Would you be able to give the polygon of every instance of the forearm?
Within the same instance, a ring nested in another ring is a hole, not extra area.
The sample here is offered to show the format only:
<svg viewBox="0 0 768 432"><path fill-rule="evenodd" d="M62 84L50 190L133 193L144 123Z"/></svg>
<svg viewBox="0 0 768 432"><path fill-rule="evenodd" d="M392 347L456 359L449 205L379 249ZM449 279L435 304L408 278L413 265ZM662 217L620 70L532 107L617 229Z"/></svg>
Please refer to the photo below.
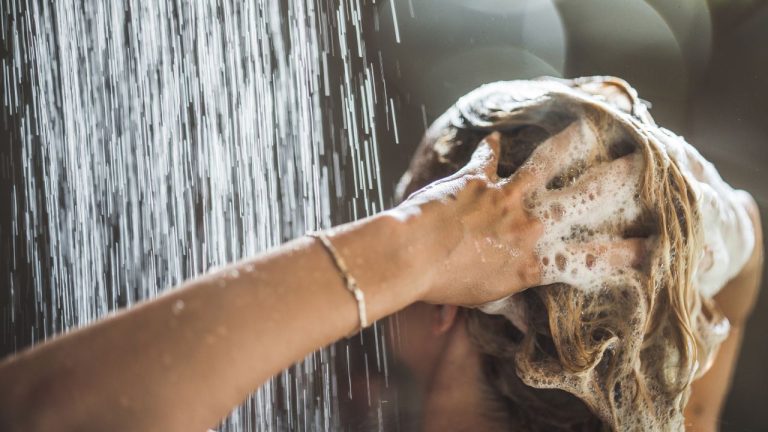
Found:
<svg viewBox="0 0 768 432"><path fill-rule="evenodd" d="M353 332L359 325L357 305L328 253L317 240L306 238L289 243L271 252L190 281L177 290L35 348L0 366L0 430L200 430L212 425L272 375L319 348ZM503 181L496 175L500 144L497 133L484 141L474 153L470 164L453 176L437 182L391 211L336 229L331 240L365 295L369 323L420 300L444 304L482 305L539 284L541 271L534 247L541 232L541 223L524 208L525 191L544 187L547 181Z"/></svg>
<svg viewBox="0 0 768 432"><path fill-rule="evenodd" d="M2 414L28 430L33 426L63 430L199 430L212 425L272 375L319 348L347 335L359 326L356 305L329 256L318 242L304 237L267 254L232 265L216 273L195 279L169 294L113 316L101 322L39 346L0 367ZM429 273L417 267L425 257L423 248L409 258L403 252L418 247L418 239L411 238L414 219L404 223L384 214L349 226L332 240L366 295L368 315L372 321L394 312L417 300L428 283Z"/></svg>

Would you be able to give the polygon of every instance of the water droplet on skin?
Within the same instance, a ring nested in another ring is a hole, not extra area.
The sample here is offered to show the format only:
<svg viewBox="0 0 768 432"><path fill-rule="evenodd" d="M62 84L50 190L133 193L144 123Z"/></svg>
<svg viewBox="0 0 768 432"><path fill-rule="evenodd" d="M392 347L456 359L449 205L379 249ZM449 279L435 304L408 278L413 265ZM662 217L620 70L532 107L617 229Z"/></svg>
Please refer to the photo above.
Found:
<svg viewBox="0 0 768 432"><path fill-rule="evenodd" d="M174 315L178 315L184 310L185 306L185 304L183 300L180 299L175 302L174 303L172 307L172 311Z"/></svg>

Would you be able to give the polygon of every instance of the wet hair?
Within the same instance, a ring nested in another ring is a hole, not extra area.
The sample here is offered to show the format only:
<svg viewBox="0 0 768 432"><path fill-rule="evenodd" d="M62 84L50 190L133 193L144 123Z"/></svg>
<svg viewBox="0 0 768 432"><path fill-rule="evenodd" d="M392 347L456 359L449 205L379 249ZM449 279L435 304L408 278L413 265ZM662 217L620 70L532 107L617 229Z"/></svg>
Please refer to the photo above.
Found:
<svg viewBox="0 0 768 432"><path fill-rule="evenodd" d="M701 227L694 194L677 164L668 157L650 129L656 127L644 104L624 81L604 76L571 80L547 79L496 83L482 87L462 98L429 128L398 187L399 200L434 181L454 173L467 162L479 142L494 130L502 133L498 175L510 176L523 164L538 145L578 119L586 120L600 139L594 161L605 162L636 152L643 156L643 174L637 198L642 208L642 218L622 228L625 237L647 237L654 242L645 261L642 280L605 281L602 289L592 291L565 284L534 287L515 297L524 325L516 325L504 316L487 314L474 309L466 309L468 332L482 355L485 383L508 425L531 431L634 430L683 430L683 412L693 380L723 340L713 337L715 327L726 322L711 300L702 296L693 286L693 272L701 246ZM580 175L588 166L563 168L563 174L547 185L552 189L563 187Z"/></svg>

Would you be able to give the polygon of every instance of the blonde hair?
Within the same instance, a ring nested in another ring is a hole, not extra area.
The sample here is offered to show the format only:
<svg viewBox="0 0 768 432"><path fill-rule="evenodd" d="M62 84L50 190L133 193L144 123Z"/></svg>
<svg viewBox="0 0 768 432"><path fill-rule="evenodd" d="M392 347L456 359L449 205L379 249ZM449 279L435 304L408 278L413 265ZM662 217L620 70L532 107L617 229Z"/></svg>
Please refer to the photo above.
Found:
<svg viewBox="0 0 768 432"><path fill-rule="evenodd" d="M528 430L594 430L599 428L618 430L683 430L683 411L692 381L722 340L712 337L712 328L725 322L713 303L699 294L693 285L693 274L701 248L701 225L694 194L686 178L649 129L655 127L643 104L625 81L604 77L573 80L497 83L465 96L429 129L399 187L400 198L463 166L480 140L494 129L503 132L500 174L509 175L521 165L539 143L581 116L599 131L598 160L611 160L636 151L644 156L643 177L637 198L644 208L642 219L624 228L627 236L653 238L655 243L646 262L643 279L611 285L595 293L564 284L535 287L517 296L526 313L524 332L502 317L467 309L469 333L483 355L486 380L495 400L503 405L505 421ZM574 178L563 178L559 183L566 184Z"/></svg>

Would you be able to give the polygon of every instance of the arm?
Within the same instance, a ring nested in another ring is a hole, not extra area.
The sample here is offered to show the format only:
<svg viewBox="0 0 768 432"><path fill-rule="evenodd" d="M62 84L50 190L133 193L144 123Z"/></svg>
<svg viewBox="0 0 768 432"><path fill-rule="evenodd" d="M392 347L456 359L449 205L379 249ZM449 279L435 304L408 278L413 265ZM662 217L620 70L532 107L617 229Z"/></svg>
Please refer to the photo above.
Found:
<svg viewBox="0 0 768 432"><path fill-rule="evenodd" d="M251 392L276 373L309 353L354 331L358 325L357 307L327 252L315 239L302 238L262 255L236 263L214 273L193 279L167 294L40 345L0 363L0 431L71 430L202 430L216 423ZM365 293L369 320L377 320L419 300L475 304L508 295L536 282L537 266L520 258L515 266L488 247L487 261L478 263L476 241L481 229L492 228L497 221L504 222L504 241L514 247L532 243L524 232L522 205L503 193L517 186L497 187L484 173L495 172L498 143L482 145L471 166L396 209L335 229L330 238ZM456 276L481 271L499 275L507 284L482 284L465 291ZM506 207L518 209L501 218L500 211ZM532 274L532 280L520 280L519 274ZM516 226L508 222L517 217Z"/></svg>
<svg viewBox="0 0 768 432"><path fill-rule="evenodd" d="M759 210L752 199L745 203L755 229L755 247L749 260L741 272L724 287L715 297L715 301L731 324L731 329L728 337L720 347L715 361L707 373L693 383L691 396L686 407L685 415L690 431L707 432L718 430L718 422L725 398L728 392L739 352L745 324L754 306L761 281L763 260L762 235Z"/></svg>
<svg viewBox="0 0 768 432"><path fill-rule="evenodd" d="M0 404L4 420L13 422L0 430L20 430L201 430L214 424L270 376L309 353L353 331L357 325L356 306L325 251L316 242L303 238L289 243L271 253L240 262L211 275L202 276L161 297L44 344L7 362L0 369ZM407 260L398 251L407 249L406 235L424 231L384 215L352 225L334 239L343 255L357 257L349 265L368 295L368 312L374 320L394 312L419 298L431 275L417 271L418 260Z"/></svg>
<svg viewBox="0 0 768 432"><path fill-rule="evenodd" d="M189 282L167 294L36 347L0 364L0 429L4 431L47 431L200 430L212 425L272 375L319 348L341 338L358 327L357 306L325 250L316 241L305 238ZM493 134L479 145L468 165L455 174L425 187L395 209L333 230L330 239L365 293L369 320L379 319L418 301L460 305L480 305L543 283L541 263L534 250L543 225L523 203L529 193L543 190L559 166L548 160L567 150L570 140L562 139L542 144L531 157L539 159L509 179L496 176L499 151L498 135ZM611 244L600 243L601 253L587 246L584 251L607 263L634 261L642 249L633 250L629 260L613 260ZM607 163L611 169L623 168L626 160ZM623 259L627 257L625 248L618 252ZM565 199L565 189L557 194Z"/></svg>

